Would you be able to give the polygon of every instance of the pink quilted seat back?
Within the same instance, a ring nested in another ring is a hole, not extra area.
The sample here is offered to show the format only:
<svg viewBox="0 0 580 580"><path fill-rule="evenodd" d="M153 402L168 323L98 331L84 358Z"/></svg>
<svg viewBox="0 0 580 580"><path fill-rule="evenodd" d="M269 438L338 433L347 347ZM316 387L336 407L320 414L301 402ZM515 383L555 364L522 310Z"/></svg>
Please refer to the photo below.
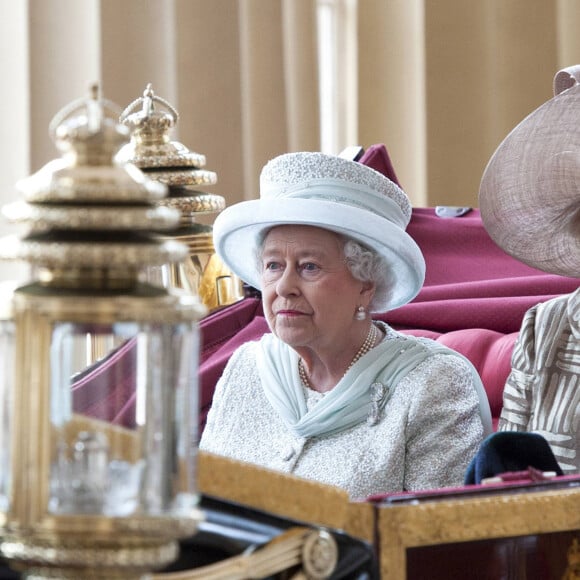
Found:
<svg viewBox="0 0 580 580"><path fill-rule="evenodd" d="M496 429L502 407L503 388L511 367L511 356L518 332L503 333L487 329L476 328L474 329L466 329L442 333L420 330L403 330L402 332L416 336L422 336L433 339L463 355L469 359L478 371L484 385L490 405L494 429Z"/></svg>
<svg viewBox="0 0 580 580"><path fill-rule="evenodd" d="M518 332L504 334L499 332L486 329L466 329L459 331L453 331L442 335L438 340L442 343L467 357L476 368L483 382L490 404L494 426L496 429L502 406L503 389L511 367L511 356Z"/></svg>

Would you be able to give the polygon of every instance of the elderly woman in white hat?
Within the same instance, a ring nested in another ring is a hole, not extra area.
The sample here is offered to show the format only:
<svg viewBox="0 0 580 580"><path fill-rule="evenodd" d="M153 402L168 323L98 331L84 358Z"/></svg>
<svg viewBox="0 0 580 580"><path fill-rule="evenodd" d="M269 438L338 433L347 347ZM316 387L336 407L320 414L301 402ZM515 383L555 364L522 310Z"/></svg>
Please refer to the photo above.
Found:
<svg viewBox="0 0 580 580"><path fill-rule="evenodd" d="M216 252L241 279L261 290L265 316L272 332L239 348L232 356L218 383L200 446L204 450L344 488L354 498L364 498L372 494L461 484L466 466L491 428L489 405L476 371L466 359L432 341L406 336L371 318L371 312L384 312L413 300L423 284L425 264L419 248L405 231L411 215L410 201L401 189L383 175L360 163L320 153L289 153L271 160L261 172L261 199L234 204L219 215L213 227Z"/></svg>

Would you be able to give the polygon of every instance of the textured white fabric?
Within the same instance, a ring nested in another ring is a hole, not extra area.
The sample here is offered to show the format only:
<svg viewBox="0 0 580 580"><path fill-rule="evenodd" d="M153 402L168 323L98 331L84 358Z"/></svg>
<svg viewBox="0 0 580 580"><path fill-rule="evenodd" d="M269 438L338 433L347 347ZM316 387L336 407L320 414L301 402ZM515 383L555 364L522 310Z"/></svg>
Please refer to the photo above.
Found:
<svg viewBox="0 0 580 580"><path fill-rule="evenodd" d="M412 210L409 199L399 186L382 174L367 166L344 158L316 152L297 152L278 156L265 165L260 176L260 197L264 199L288 197L318 190L324 195L324 188L334 190L347 187L352 193L346 197L347 204L360 205L369 211L394 221L404 229L410 221Z"/></svg>
<svg viewBox="0 0 580 580"><path fill-rule="evenodd" d="M529 431L538 433L545 437L564 473L580 472L580 288L572 294L561 296L533 307L525 315L512 357L512 368L504 389L503 406L498 428L504 431Z"/></svg>
<svg viewBox="0 0 580 580"><path fill-rule="evenodd" d="M364 498L377 493L433 488L462 484L465 470L478 448L483 436L483 428L479 413L479 401L473 382L472 370L462 357L434 354L401 379L390 394L378 423L372 426L363 421L344 431L330 436L306 438L296 435L281 416L274 411L263 390L256 362L257 342L250 342L240 347L231 358L216 388L212 406L200 444L201 449L346 489L352 498ZM305 406L311 410L326 395L304 388ZM395 340L399 334L387 328L386 340Z"/></svg>

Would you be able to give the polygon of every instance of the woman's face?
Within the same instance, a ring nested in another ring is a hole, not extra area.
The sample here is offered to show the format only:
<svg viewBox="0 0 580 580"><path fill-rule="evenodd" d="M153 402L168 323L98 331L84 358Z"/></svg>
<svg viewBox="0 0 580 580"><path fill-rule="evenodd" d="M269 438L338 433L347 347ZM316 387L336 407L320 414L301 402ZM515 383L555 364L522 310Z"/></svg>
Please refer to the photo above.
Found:
<svg viewBox="0 0 580 580"><path fill-rule="evenodd" d="M310 226L288 225L276 227L269 231L264 241L261 265L262 292L265 315L274 334L294 348L330 349L334 346L339 347L349 340L351 330L356 323L354 316L357 305L367 306L372 297L373 285L355 280L344 261L343 242L338 235L330 231Z"/></svg>

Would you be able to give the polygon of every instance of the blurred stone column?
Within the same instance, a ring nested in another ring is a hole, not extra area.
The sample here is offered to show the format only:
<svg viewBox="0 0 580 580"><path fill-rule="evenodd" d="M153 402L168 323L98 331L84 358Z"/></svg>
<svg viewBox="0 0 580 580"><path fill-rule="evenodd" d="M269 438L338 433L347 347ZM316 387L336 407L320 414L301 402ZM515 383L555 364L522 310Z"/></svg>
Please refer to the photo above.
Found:
<svg viewBox="0 0 580 580"><path fill-rule="evenodd" d="M74 0L28 0L28 26L29 66L30 132L31 146L30 151L31 171L36 171L47 162L57 156L57 152L48 134L48 127L52 118L61 108L75 99L87 96L90 84L100 80L101 64L99 50L99 0L88 0L81 2Z"/></svg>
<svg viewBox="0 0 580 580"><path fill-rule="evenodd" d="M426 176L427 142L426 138L425 49L423 0L361 0L359 4L359 96L359 144L366 146L385 142L401 184L415 205L421 206L427 203Z"/></svg>
<svg viewBox="0 0 580 580"><path fill-rule="evenodd" d="M241 109L238 12L238 3L230 0L177 0L176 7L177 58L179 69L178 101L180 113L179 132L181 140L189 148L205 155L208 169L217 172L217 185L203 188L224 197L227 205L243 200L243 155Z"/></svg>
<svg viewBox="0 0 580 580"><path fill-rule="evenodd" d="M320 149L320 133L317 49L316 36L316 0L282 0L283 39L284 41L283 50L286 96L286 107L288 134L288 151L316 151Z"/></svg>
<svg viewBox="0 0 580 580"><path fill-rule="evenodd" d="M179 76L186 78L186 71L179 73L179 67L176 56L177 34L175 22L175 0L165 0L158 2L145 2L141 0L100 0L100 56L102 63L102 82L105 96L118 104L123 108L142 94L147 84L152 83L155 93L169 101L179 110L177 85Z"/></svg>
<svg viewBox="0 0 580 580"><path fill-rule="evenodd" d="M284 85L284 63L282 55L283 32L280 2L263 2L263 0L239 0L240 63L243 176L243 189L245 197L251 199L259 196L259 175L262 167L270 158L288 151L288 143L286 122L287 116L287 109Z"/></svg>
<svg viewBox="0 0 580 580"><path fill-rule="evenodd" d="M58 155L48 133L48 126L54 114L66 104L78 97L86 95L90 83L99 80L100 64L97 48L99 24L98 0L31 0L14 2L3 0L0 24L0 67L3 72L2 92L0 96L0 108L3 112L3 128L0 140L0 157L3 169L0 178L0 206L19 198L15 190L15 182L38 170L47 162ZM29 269L22 264L0 263L0 279L25 278ZM3 234L20 232L18 228L2 222L1 230Z"/></svg>
<svg viewBox="0 0 580 580"><path fill-rule="evenodd" d="M576 64L580 64L580 35L578 32L578 25L580 21L580 2L577 0L557 0L558 15L557 24L558 56L558 70Z"/></svg>
<svg viewBox="0 0 580 580"><path fill-rule="evenodd" d="M452 0L442 0L435 2L425 1L427 94L427 187L429 204L476 205L481 177L489 159L502 140L521 120L551 96L552 77L557 67L556 22L556 0L469 0L459 3Z"/></svg>

